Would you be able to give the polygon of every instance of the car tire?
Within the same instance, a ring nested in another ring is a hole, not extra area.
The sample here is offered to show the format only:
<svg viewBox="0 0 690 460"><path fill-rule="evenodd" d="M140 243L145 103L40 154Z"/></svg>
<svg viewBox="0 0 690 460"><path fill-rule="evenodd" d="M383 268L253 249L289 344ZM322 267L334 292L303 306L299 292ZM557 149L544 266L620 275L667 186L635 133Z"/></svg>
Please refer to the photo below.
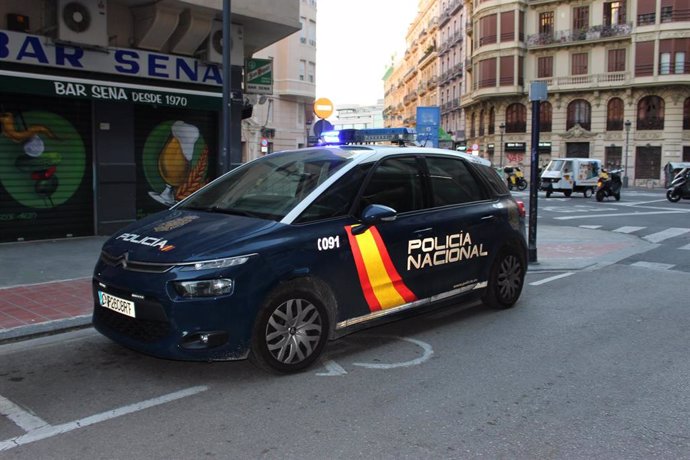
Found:
<svg viewBox="0 0 690 460"><path fill-rule="evenodd" d="M548 190L544 193L546 193L546 198L549 198L550 197L552 192L549 190Z"/></svg>
<svg viewBox="0 0 690 460"><path fill-rule="evenodd" d="M620 201L621 196L620 193L616 193L615 192L614 197L616 201Z"/></svg>
<svg viewBox="0 0 690 460"><path fill-rule="evenodd" d="M600 191L597 191L595 197L596 197L596 201L601 202L603 201L605 195L603 191L602 190L598 190Z"/></svg>
<svg viewBox="0 0 690 460"><path fill-rule="evenodd" d="M572 194L572 190L567 190L563 192L565 196L566 197L570 197Z"/></svg>
<svg viewBox="0 0 690 460"><path fill-rule="evenodd" d="M487 287L482 297L483 303L491 308L502 309L506 309L512 307L517 301L521 293L524 283L524 279L526 271L526 262L524 256L521 252L512 247L505 247L497 256L492 266Z"/></svg>
<svg viewBox="0 0 690 460"><path fill-rule="evenodd" d="M583 194L585 198L590 198L592 195L592 189L588 187L584 189Z"/></svg>
<svg viewBox="0 0 690 460"><path fill-rule="evenodd" d="M666 194L667 200L673 203L678 202L681 198L680 194L676 194L675 195L674 190L668 190Z"/></svg>
<svg viewBox="0 0 690 460"><path fill-rule="evenodd" d="M328 311L320 299L307 289L292 283L288 283L268 296L258 315L253 332L251 343L250 360L262 369L284 373L294 373L309 367L320 355L327 341L329 334L329 322Z"/></svg>

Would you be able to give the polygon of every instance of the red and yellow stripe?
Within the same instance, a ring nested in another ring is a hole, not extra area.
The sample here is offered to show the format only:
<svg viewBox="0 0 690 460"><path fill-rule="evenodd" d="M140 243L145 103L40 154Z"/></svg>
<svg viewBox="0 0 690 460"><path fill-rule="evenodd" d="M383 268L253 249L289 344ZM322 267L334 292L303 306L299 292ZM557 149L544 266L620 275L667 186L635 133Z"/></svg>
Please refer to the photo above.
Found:
<svg viewBox="0 0 690 460"><path fill-rule="evenodd" d="M376 227L371 227L361 234L353 235L351 226L346 226L346 230L356 266L363 293L371 311L376 311L391 308L417 300L415 294L406 286L395 268L384 243Z"/></svg>

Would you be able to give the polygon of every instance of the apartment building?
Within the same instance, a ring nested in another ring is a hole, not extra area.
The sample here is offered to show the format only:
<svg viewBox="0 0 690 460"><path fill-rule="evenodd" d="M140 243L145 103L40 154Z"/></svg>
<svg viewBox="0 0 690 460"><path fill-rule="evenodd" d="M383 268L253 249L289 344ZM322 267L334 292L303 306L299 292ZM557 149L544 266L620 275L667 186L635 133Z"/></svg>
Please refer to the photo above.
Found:
<svg viewBox="0 0 690 460"><path fill-rule="evenodd" d="M111 233L133 221L166 208L185 197L241 160L240 130L244 101L242 85L244 58L301 30L300 13L305 3L301 0L233 0L231 16L231 151L222 151L222 2L207 0L2 0L0 10L0 241L71 237ZM284 87L285 76L279 71L276 78L276 96L308 97L309 87L300 92ZM299 132L297 111L294 130Z"/></svg>
<svg viewBox="0 0 690 460"><path fill-rule="evenodd" d="M468 143L477 144L481 154L499 164L530 165L531 103L528 99L529 84L533 81L547 82L548 100L540 103L538 160L541 166L553 157L590 157L600 159L609 167L622 167L631 183L637 185L661 185L663 181L663 166L669 162L690 160L690 66L690 5L686 0L592 1L588 2L539 0L519 1L474 0L465 2L465 9L472 21L467 34L471 45L467 47L466 84L459 103L465 109Z"/></svg>
<svg viewBox="0 0 690 460"><path fill-rule="evenodd" d="M316 32L317 0L299 0L299 14L301 30L255 53L253 57L273 60L274 88L272 95L250 98L253 105L252 117L244 120L242 130L243 160L248 161L275 151L305 147L308 145L309 129L314 123L313 107L316 91L316 53L317 39Z"/></svg>

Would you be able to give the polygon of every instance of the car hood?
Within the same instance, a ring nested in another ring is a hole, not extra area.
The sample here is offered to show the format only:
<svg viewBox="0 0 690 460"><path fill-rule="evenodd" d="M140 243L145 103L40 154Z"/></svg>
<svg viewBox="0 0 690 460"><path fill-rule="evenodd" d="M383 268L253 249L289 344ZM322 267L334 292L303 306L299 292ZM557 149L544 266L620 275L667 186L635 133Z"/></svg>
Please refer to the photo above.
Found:
<svg viewBox="0 0 690 460"><path fill-rule="evenodd" d="M147 217L130 225L107 240L103 247L104 251L116 257L126 252L130 260L160 263L169 263L210 259L243 254L244 244L247 240L270 231L278 226L284 226L274 221L233 215L198 211L170 210Z"/></svg>

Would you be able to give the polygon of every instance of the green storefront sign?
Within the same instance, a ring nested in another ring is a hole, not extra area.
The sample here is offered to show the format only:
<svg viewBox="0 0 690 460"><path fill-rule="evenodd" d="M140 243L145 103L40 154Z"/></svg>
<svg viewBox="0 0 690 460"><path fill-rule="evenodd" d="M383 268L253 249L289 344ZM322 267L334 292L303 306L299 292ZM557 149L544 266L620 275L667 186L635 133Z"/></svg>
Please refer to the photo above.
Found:
<svg viewBox="0 0 690 460"><path fill-rule="evenodd" d="M273 79L272 75L273 71L273 61L269 59L247 59L245 69L245 87L246 93L253 94L263 94L268 95L273 94Z"/></svg>
<svg viewBox="0 0 690 460"><path fill-rule="evenodd" d="M126 85L110 82L96 83L83 80L71 80L22 78L0 75L0 87L4 92L17 93L26 93L39 95L125 102L155 106L198 109L220 110L222 103L221 93L185 91L165 90L160 91L141 86Z"/></svg>

